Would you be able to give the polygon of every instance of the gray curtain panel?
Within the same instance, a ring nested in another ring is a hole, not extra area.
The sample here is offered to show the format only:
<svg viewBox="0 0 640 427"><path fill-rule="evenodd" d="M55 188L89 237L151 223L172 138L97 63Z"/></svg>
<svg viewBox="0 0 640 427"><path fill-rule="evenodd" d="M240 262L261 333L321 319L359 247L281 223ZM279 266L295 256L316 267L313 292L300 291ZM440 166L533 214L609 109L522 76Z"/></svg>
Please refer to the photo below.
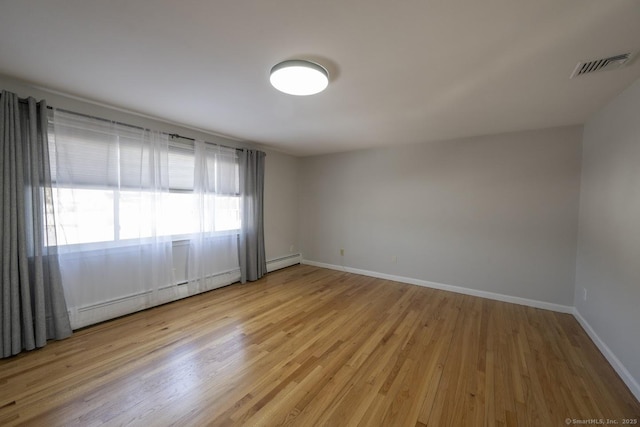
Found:
<svg viewBox="0 0 640 427"><path fill-rule="evenodd" d="M241 283L258 280L266 273L266 265L264 235L264 217L263 217L265 153L257 150L243 150L239 155L239 168L241 224L238 247L241 276Z"/></svg>
<svg viewBox="0 0 640 427"><path fill-rule="evenodd" d="M47 132L47 112L45 100L38 103L32 98L21 100L13 93L3 91L0 95L0 210L2 214L0 226L0 264L1 282L0 305L0 348L2 357L8 357L25 350L29 350L46 345L47 339L62 339L72 334L61 282L55 237L55 231Z"/></svg>

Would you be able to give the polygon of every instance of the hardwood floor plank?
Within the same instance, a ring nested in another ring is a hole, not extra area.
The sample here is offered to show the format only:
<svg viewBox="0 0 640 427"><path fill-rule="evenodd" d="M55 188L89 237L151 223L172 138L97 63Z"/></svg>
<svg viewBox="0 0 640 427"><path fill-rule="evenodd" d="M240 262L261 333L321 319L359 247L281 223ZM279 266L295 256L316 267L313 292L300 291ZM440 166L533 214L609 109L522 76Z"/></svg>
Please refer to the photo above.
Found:
<svg viewBox="0 0 640 427"><path fill-rule="evenodd" d="M80 330L70 338L0 362L0 425L92 426L111 425L199 425L456 426L542 426L565 425L564 419L637 419L640 424L640 405L573 317L569 315L309 266L297 266L271 273L259 281L245 285L234 285Z"/></svg>

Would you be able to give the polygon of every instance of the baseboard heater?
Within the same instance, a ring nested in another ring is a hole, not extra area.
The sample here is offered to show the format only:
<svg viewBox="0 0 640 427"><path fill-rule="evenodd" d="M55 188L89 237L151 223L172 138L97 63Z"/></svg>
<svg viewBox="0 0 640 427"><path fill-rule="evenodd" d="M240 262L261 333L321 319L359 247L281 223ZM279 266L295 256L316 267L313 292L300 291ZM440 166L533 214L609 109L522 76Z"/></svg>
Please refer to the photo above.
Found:
<svg viewBox="0 0 640 427"><path fill-rule="evenodd" d="M301 254L298 253L277 258L267 261L267 272L271 272L277 270L301 263Z"/></svg>
<svg viewBox="0 0 640 427"><path fill-rule="evenodd" d="M79 307L69 310L73 330L149 308L161 304L167 303L232 284L240 280L240 269L233 269L209 275L205 279L206 284L199 291L194 292L187 287L188 281L181 281L175 284L161 287L156 291L150 290L142 291ZM270 272L301 263L301 254L292 254L267 261L267 271ZM157 304L149 305L147 297L154 292L159 292ZM171 289L177 290L176 294L171 295Z"/></svg>

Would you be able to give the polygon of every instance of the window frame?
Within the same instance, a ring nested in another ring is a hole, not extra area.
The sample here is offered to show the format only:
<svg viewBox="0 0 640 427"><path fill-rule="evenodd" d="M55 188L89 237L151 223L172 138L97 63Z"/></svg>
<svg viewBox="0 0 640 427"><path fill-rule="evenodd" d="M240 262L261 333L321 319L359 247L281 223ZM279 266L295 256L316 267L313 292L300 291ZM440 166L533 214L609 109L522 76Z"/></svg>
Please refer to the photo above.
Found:
<svg viewBox="0 0 640 427"><path fill-rule="evenodd" d="M119 192L128 191L128 188L94 185L85 185L73 186L69 184L59 184L52 176L52 200L56 217L59 217L58 209L57 192L59 188L72 190L79 189L113 191L112 211L113 215L113 235L111 240L76 243L61 243L55 240L57 247L64 248L65 252L82 252L106 250L153 244L158 237L166 238L172 242L173 246L182 245L186 242L198 237L209 239L228 236L239 235L241 228L241 219L238 217L238 227L232 229L185 233L169 234L162 234L155 237L121 238L120 215L120 199ZM169 142L169 154L172 148L176 149L183 153L192 153L193 164L195 168L196 157L195 142L187 143L175 141L175 135L170 135ZM53 114L50 114L48 119L49 145L49 155L55 155L55 148L51 149L51 144L56 144ZM169 187L165 193L174 193L199 195L194 189L176 188ZM238 199L238 216L240 216L240 191L232 193L222 193L219 197L233 197ZM55 227L56 238L59 234L57 223ZM139 188L131 191L145 191ZM239 168L237 156L235 164ZM215 193L210 193L215 197Z"/></svg>

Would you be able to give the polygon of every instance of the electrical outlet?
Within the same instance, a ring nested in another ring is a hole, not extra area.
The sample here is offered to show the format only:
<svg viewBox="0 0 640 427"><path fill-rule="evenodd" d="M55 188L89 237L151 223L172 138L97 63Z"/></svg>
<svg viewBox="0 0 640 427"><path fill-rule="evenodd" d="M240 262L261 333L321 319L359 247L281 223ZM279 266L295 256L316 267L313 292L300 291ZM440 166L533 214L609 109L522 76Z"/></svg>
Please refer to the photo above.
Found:
<svg viewBox="0 0 640 427"><path fill-rule="evenodd" d="M340 251L340 256L344 256L344 249L341 248Z"/></svg>
<svg viewBox="0 0 640 427"><path fill-rule="evenodd" d="M391 258L391 262L393 263L397 263L397 256L393 255Z"/></svg>
<svg viewBox="0 0 640 427"><path fill-rule="evenodd" d="M294 245L292 245L294 244L290 245L289 250L290 253L293 253L294 251Z"/></svg>
<svg viewBox="0 0 640 427"><path fill-rule="evenodd" d="M583 300L586 301L587 301L587 289L585 288L583 288Z"/></svg>

